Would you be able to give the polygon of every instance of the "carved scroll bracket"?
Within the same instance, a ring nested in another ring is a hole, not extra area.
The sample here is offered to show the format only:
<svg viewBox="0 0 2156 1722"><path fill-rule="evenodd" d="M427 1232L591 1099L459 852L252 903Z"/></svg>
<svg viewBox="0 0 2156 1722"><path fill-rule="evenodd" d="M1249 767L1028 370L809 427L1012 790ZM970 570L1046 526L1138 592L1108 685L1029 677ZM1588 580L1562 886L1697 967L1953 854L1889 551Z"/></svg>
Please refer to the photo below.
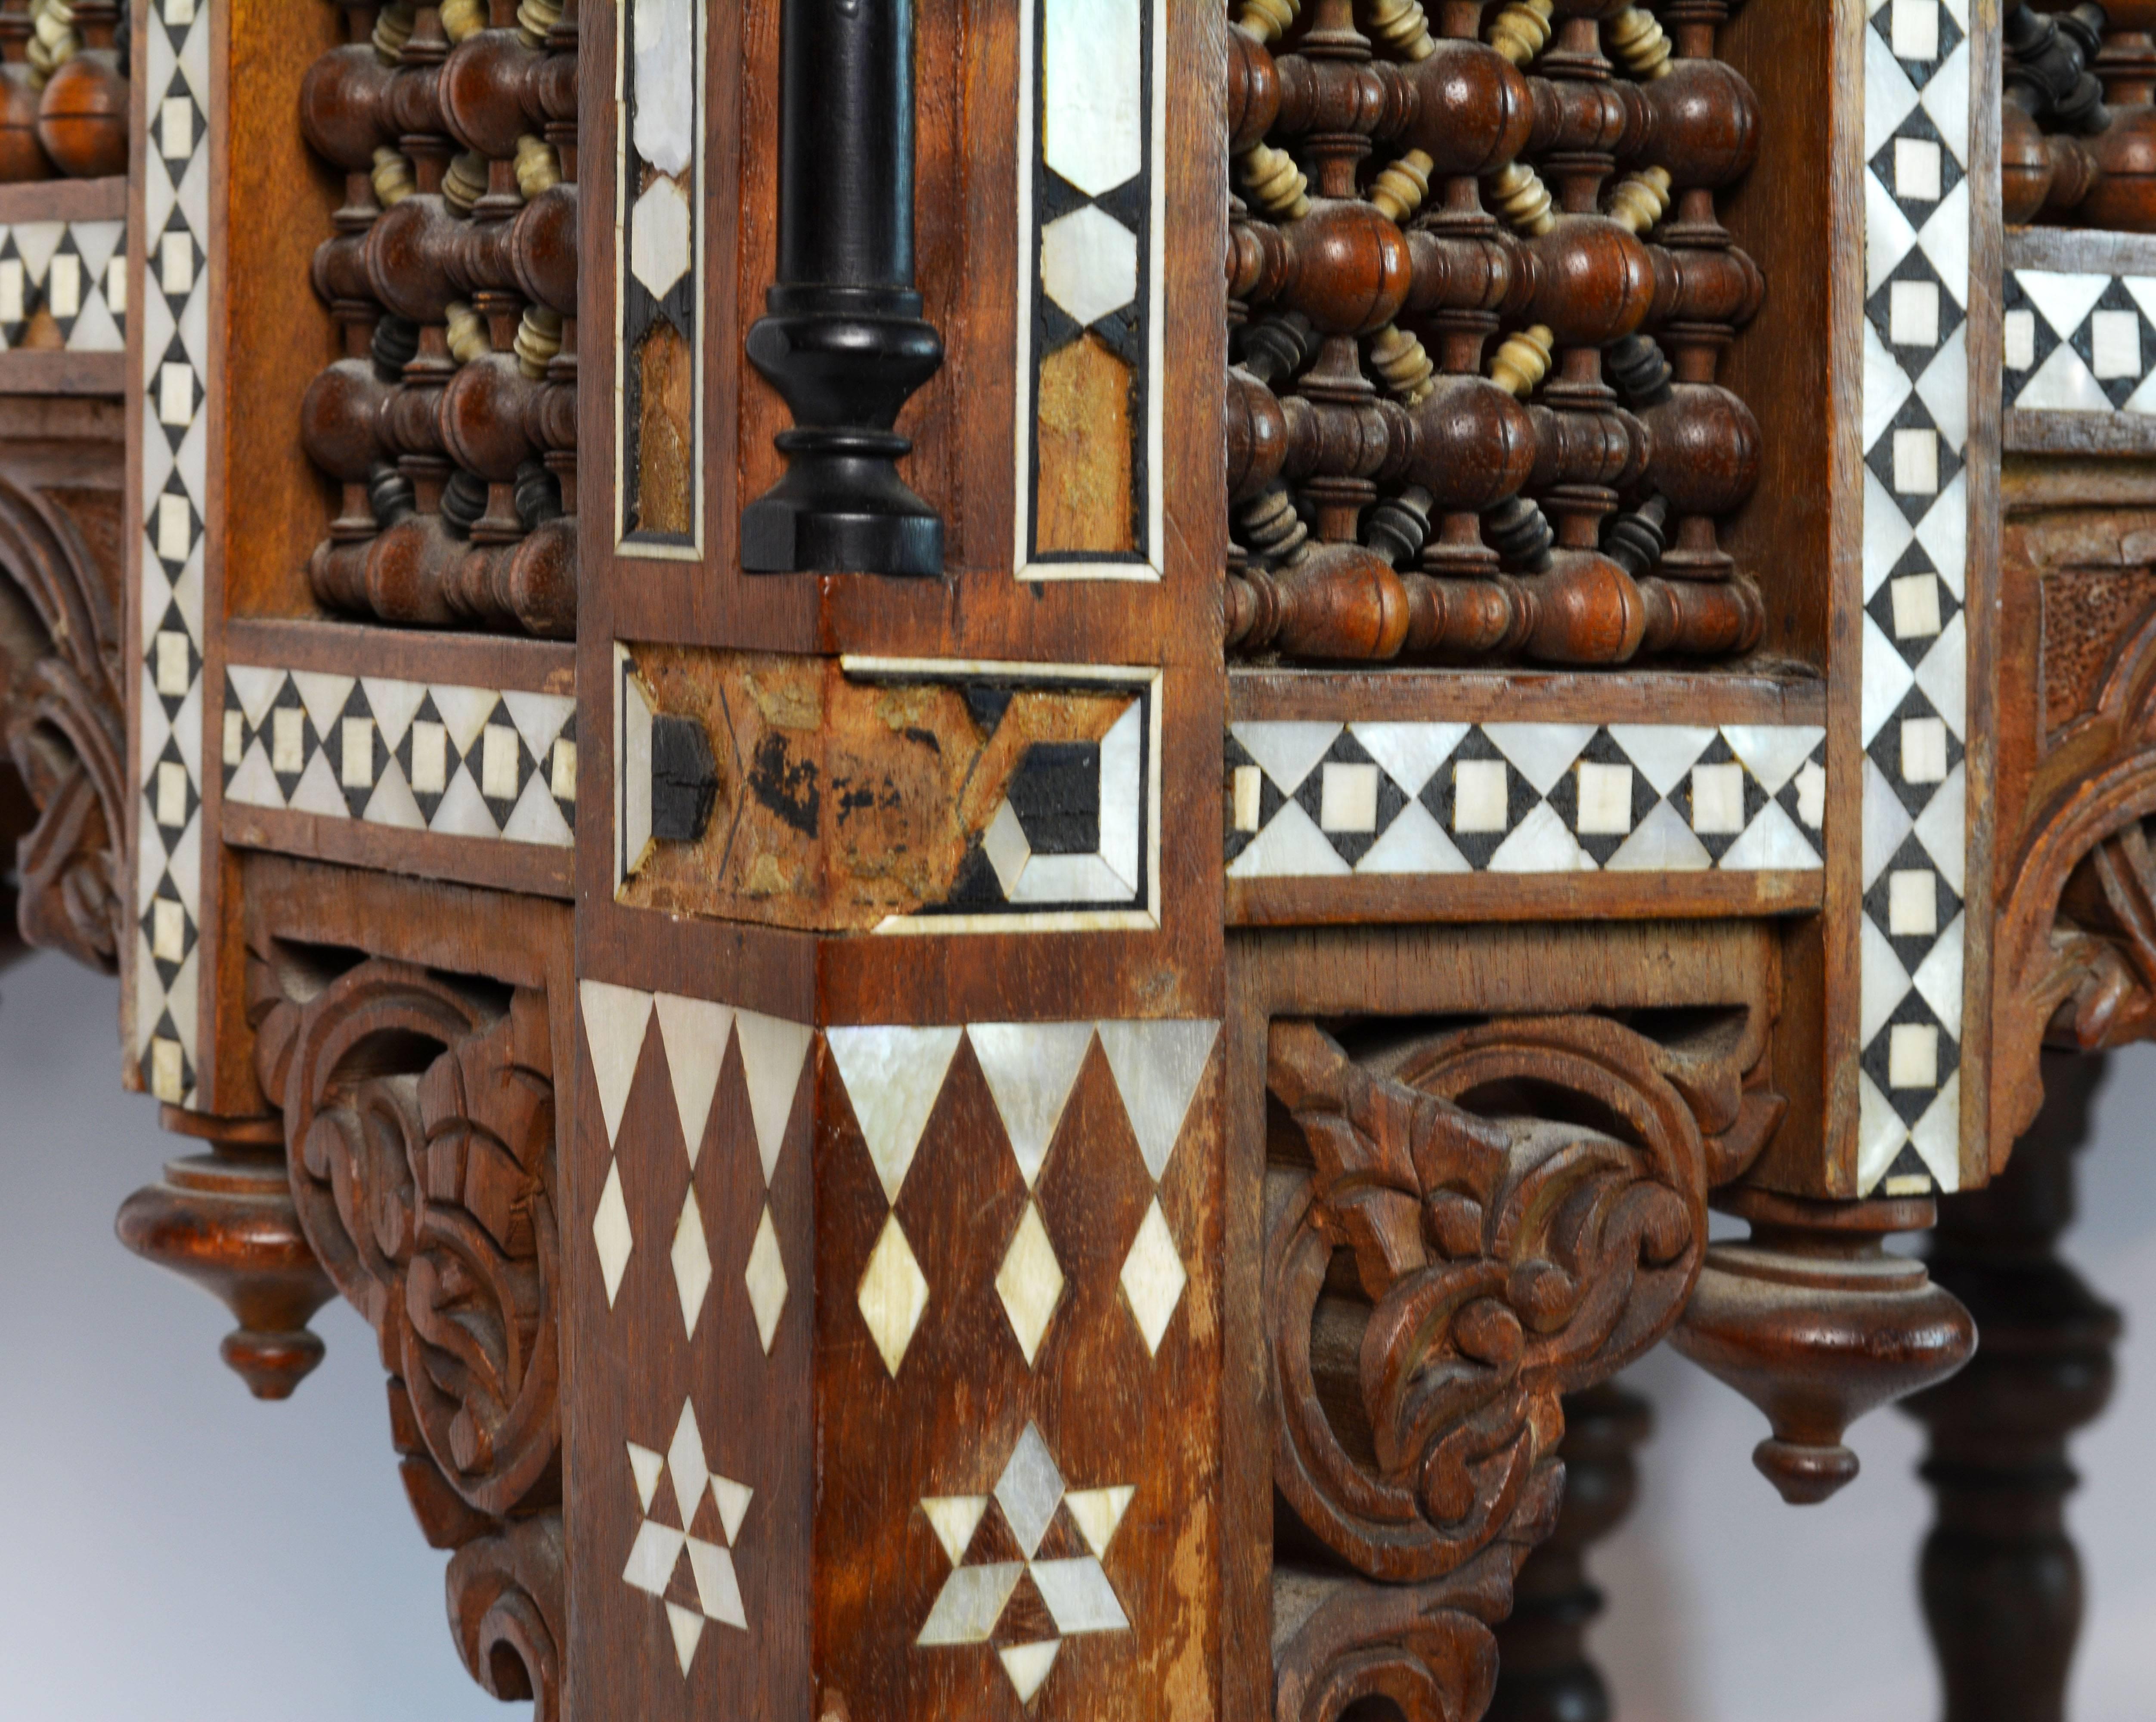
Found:
<svg viewBox="0 0 2156 1722"><path fill-rule="evenodd" d="M1561 1395L1602 1381L1660 1340L1682 1310L1703 1258L1708 1185L1748 1166L1784 1108L1764 1081L1765 1024L1741 1012L1665 1045L1617 1022L1589 1017L1521 1019L1419 1038L1358 1057L1314 1023L1281 1021L1271 1030L1269 1086L1277 1106L1268 1181L1267 1330L1271 1335L1276 1443L1275 1709L1278 1716L1331 1722L1368 1698L1384 1698L1414 1722L1480 1715L1496 1672L1491 1625L1506 1614L1518 1563L1553 1527L1563 1490Z"/></svg>
<svg viewBox="0 0 2156 1722"><path fill-rule="evenodd" d="M301 1227L331 1281L376 1326L389 1381L392 1425L408 1498L431 1545L456 1550L448 1580L452 1624L473 1677L498 1697L536 1699L538 1718L557 1715L563 1636L554 1103L547 996L540 990L453 981L410 964L374 958L326 975L297 951L270 942L250 954L250 1009L264 1090L282 1099L291 1196Z"/></svg>

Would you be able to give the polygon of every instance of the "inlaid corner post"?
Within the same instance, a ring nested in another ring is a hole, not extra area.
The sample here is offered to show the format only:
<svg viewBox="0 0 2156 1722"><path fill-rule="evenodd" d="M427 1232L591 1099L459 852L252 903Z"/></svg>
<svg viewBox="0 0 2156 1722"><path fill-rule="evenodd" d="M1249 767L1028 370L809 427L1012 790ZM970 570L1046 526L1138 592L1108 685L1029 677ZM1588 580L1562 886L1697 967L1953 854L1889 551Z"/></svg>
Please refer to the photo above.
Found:
<svg viewBox="0 0 2156 1722"><path fill-rule="evenodd" d="M2065 1503L2078 1480L2066 1458L2070 1435L2101 1415L2111 1395L2120 1313L2098 1298L2057 1253L2058 1238L2075 1218L2074 1156L2087 1139L2087 1103L2102 1075L2101 1062L2055 1057L2046 1061L2046 1104L2004 1172L1986 1189L1947 1198L1928 1255L1935 1277L1969 1305L1983 1334L1978 1357L1955 1379L1911 1400L1904 1409L1928 1427L1931 1445L1921 1473L1935 1494L1936 1517L1922 1555L1921 1592L1945 1691L1945 1722L2061 1722L2084 1601L2080 1561L2065 1525Z"/></svg>
<svg viewBox="0 0 2156 1722"><path fill-rule="evenodd" d="M783 17L778 281L767 292L767 314L749 332L747 356L786 399L795 424L774 439L790 464L787 476L742 513L741 562L748 572L848 571L933 577L943 572L943 530L940 516L901 479L896 463L912 448L892 427L901 409L942 365L942 340L921 316L923 300L914 283L914 158L913 27L911 0L786 0Z"/></svg>

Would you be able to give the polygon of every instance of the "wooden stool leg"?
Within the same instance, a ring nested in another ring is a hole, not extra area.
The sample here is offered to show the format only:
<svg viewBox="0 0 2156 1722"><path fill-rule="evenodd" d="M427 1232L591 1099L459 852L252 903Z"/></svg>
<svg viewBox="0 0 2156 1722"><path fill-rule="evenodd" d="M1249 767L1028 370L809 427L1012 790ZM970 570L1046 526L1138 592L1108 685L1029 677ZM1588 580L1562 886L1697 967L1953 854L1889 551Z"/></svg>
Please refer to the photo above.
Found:
<svg viewBox="0 0 2156 1722"><path fill-rule="evenodd" d="M1563 1507L1555 1533L1528 1556L1516 1581L1513 1614L1495 1629L1499 1651L1499 1682L1485 1722L1607 1722L1614 1712L1602 1678L1587 1654L1584 1636L1604 1607L1603 1594L1586 1576L1586 1555L1623 1520L1634 1504L1637 1481L1633 1452L1652 1432L1652 1410L1647 1401L1614 1382L1565 1397L1566 1433L1559 1450L1567 1470Z"/></svg>
<svg viewBox="0 0 2156 1722"><path fill-rule="evenodd" d="M1984 1190L1944 1198L1929 1258L1934 1278L1968 1304L1979 1326L1977 1356L1957 1377L1907 1402L1907 1411L1928 1426L1932 1444L1921 1473L1936 1494L1937 1519L1924 1545L1921 1576L1922 1602L1943 1677L1946 1722L2064 1722L2066 1685L2084 1605L2080 1560L2064 1526L2065 1500L2079 1480L2066 1460L2069 1435L2101 1414L2111 1394L2120 1313L2098 1299L2056 1250L2075 1212L2073 1154L2086 1140L2087 1104L2102 1067L2092 1061L2047 1060L2046 1106L2002 1176Z"/></svg>

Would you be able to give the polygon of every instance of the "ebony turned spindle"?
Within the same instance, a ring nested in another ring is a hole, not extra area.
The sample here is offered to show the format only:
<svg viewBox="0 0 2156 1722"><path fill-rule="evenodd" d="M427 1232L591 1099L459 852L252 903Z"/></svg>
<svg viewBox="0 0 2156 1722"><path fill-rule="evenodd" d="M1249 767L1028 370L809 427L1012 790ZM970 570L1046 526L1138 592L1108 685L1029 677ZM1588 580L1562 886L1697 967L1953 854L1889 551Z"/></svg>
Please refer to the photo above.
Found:
<svg viewBox="0 0 2156 1722"><path fill-rule="evenodd" d="M895 465L912 444L891 428L906 402L941 366L942 348L913 284L913 112L911 0L787 0L783 18L778 282L767 291L767 314L749 332L747 356L786 399L795 424L774 439L789 463L787 476L743 511L741 559L747 571L862 571L931 577L942 572L942 525L936 512L902 482Z"/></svg>

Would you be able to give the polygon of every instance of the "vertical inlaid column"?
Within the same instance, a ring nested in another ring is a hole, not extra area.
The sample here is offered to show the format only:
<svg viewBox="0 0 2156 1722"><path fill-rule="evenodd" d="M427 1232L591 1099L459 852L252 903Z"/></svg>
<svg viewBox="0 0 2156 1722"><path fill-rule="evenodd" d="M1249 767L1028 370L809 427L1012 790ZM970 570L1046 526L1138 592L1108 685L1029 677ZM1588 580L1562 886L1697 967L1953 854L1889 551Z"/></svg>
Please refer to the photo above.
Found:
<svg viewBox="0 0 2156 1722"><path fill-rule="evenodd" d="M904 484L895 466L912 443L892 428L900 410L942 364L942 341L924 320L913 269L914 133L911 0L788 0L783 17L778 281L767 293L767 315L749 334L747 356L786 399L795 424L774 439L790 464L786 478L743 511L741 561L748 571L861 571L930 577L942 572L942 525L936 512Z"/></svg>
<svg viewBox="0 0 2156 1722"><path fill-rule="evenodd" d="M1996 86L1996 30L1964 0L1891 0L1871 8L1863 34L1864 266L1861 718L1864 782L1859 969L1858 1192L1893 1198L1960 1187L1964 1118L1981 1085L1961 1081L1965 1040L1965 999L1984 969L1982 760L1964 757L1979 743L1971 699L1988 655L1980 649L1985 561L1971 541L1995 478L1996 396L1970 379L1996 373L1975 355L1993 325L1980 247L1987 233L1996 245L1996 131L1969 93Z"/></svg>

